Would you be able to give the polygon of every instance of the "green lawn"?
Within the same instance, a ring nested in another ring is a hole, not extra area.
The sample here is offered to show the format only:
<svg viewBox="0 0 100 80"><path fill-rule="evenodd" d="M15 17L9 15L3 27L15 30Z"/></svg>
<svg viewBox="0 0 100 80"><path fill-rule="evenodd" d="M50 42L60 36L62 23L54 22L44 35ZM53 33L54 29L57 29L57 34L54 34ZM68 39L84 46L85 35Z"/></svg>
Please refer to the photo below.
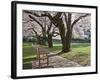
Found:
<svg viewBox="0 0 100 80"><path fill-rule="evenodd" d="M72 46L72 48L70 52L66 53L65 53L61 56L63 57L76 62L83 66L90 66L90 53L91 49L90 51L90 45L85 43L83 44L81 44L77 45L77 44Z"/></svg>
<svg viewBox="0 0 100 80"><path fill-rule="evenodd" d="M35 60L37 56L36 53L36 49L32 47L32 43L24 43L23 46L23 62L26 63L27 63L33 60L34 58Z"/></svg>
<svg viewBox="0 0 100 80"><path fill-rule="evenodd" d="M61 56L68 59L76 62L83 66L90 65L90 44L88 43L72 43L72 47L70 52L66 53L65 53L62 55ZM23 65L24 63L23 68L26 69L28 68L29 70L31 67L31 61L37 58L37 57L36 53L37 55L36 49L32 47L32 43L24 43L23 46ZM53 48L49 48L46 46L41 46L47 49L51 52L57 53L60 52L62 47L61 48L61 44L53 44L54 47Z"/></svg>
<svg viewBox="0 0 100 80"><path fill-rule="evenodd" d="M23 43L23 69L31 69L32 67L31 61L37 58L36 51L36 49L32 47L32 43L31 42L29 43Z"/></svg>

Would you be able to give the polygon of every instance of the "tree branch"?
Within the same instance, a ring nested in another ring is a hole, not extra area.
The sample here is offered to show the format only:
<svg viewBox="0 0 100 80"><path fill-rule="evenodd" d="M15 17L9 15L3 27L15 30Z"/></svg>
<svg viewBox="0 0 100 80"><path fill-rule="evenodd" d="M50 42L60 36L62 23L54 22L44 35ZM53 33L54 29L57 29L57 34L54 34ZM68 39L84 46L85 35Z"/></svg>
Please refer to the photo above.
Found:
<svg viewBox="0 0 100 80"><path fill-rule="evenodd" d="M57 15L58 18L61 14L62 13L58 14L58 13L53 17L52 18L51 14L46 12L47 13L39 15L28 10L24 10L23 12L33 15L37 17L48 17L52 23L56 26L55 21L54 23L54 19Z"/></svg>
<svg viewBox="0 0 100 80"><path fill-rule="evenodd" d="M73 27L78 21L84 17L86 17L90 15L91 14L86 14L82 16L81 16L74 21L71 26L73 29Z"/></svg>
<svg viewBox="0 0 100 80"><path fill-rule="evenodd" d="M47 33L48 35L52 27L52 23L50 21L50 25L48 25Z"/></svg>
<svg viewBox="0 0 100 80"><path fill-rule="evenodd" d="M42 24L32 16L30 14L29 17L38 23L44 32L44 28Z"/></svg>
<svg viewBox="0 0 100 80"><path fill-rule="evenodd" d="M36 35L38 35L34 28L29 28L26 30L33 30Z"/></svg>
<svg viewBox="0 0 100 80"><path fill-rule="evenodd" d="M31 11L27 10L23 10L23 12L31 14L33 14Z"/></svg>
<svg viewBox="0 0 100 80"><path fill-rule="evenodd" d="M33 20L26 20L28 21L23 21L23 23L27 24L28 23Z"/></svg>
<svg viewBox="0 0 100 80"><path fill-rule="evenodd" d="M39 15L28 10L24 10L23 12L31 14L37 17L46 17L46 16L50 18L52 18L52 16L48 13L47 12L44 14Z"/></svg>
<svg viewBox="0 0 100 80"><path fill-rule="evenodd" d="M35 21L42 27L42 24L32 16L30 15L29 14L29 18L33 19Z"/></svg>
<svg viewBox="0 0 100 80"><path fill-rule="evenodd" d="M64 13L66 24L66 26L68 22L67 18L66 13Z"/></svg>
<svg viewBox="0 0 100 80"><path fill-rule="evenodd" d="M57 12L57 14L52 18L57 19L62 15L62 12Z"/></svg>

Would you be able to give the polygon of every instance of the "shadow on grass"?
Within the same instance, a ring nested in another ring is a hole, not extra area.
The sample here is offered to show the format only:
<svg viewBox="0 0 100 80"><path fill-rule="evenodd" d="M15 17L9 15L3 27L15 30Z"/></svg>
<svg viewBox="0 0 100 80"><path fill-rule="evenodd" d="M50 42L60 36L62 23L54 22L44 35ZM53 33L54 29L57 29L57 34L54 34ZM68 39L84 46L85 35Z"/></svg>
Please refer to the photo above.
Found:
<svg viewBox="0 0 100 80"><path fill-rule="evenodd" d="M32 56L31 58L23 59L24 64L25 62L29 62L34 60L38 58L36 57L33 58Z"/></svg>
<svg viewBox="0 0 100 80"><path fill-rule="evenodd" d="M77 48L82 47L82 48L90 46L90 44L88 43L81 43L79 44L72 44L72 48Z"/></svg>

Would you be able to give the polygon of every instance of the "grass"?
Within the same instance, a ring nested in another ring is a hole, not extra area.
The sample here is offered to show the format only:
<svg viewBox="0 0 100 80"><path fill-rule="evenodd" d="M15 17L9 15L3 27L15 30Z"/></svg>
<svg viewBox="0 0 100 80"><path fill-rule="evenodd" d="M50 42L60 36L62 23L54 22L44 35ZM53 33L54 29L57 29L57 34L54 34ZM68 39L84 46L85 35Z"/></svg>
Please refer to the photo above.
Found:
<svg viewBox="0 0 100 80"><path fill-rule="evenodd" d="M51 52L58 53L60 50L61 52L62 47L61 49L61 46L53 46L53 48L43 47L45 48L49 51Z"/></svg>
<svg viewBox="0 0 100 80"><path fill-rule="evenodd" d="M65 58L76 62L83 66L91 65L90 64L90 44L88 43L72 43L71 51L67 53L62 54L61 56ZM32 43L24 43L23 46L23 65L24 63L23 68L26 69L31 69L31 61L35 59L37 59L37 54L36 49L32 47ZM54 47L53 48L49 48L46 46L41 46L47 49L51 52L57 53L60 52L62 47L61 48L61 44L53 44Z"/></svg>
<svg viewBox="0 0 100 80"><path fill-rule="evenodd" d="M23 60L24 64L27 63L31 62L32 60L37 58L37 57L36 53L37 55L36 49L32 47L32 43L24 43L23 46Z"/></svg>
<svg viewBox="0 0 100 80"><path fill-rule="evenodd" d="M90 46L88 46L84 45L86 46L73 47L73 48L70 52L66 53L65 53L61 56L63 57L70 60L78 63L83 66L89 66L90 64Z"/></svg>

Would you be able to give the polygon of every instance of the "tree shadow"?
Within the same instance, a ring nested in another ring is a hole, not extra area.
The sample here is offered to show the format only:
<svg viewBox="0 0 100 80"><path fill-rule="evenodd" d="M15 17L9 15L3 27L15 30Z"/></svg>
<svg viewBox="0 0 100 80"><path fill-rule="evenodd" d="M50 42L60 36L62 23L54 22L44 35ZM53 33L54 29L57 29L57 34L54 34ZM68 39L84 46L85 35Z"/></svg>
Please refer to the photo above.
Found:
<svg viewBox="0 0 100 80"><path fill-rule="evenodd" d="M82 44L79 44L71 45L72 48L77 48L86 47L90 46L89 42L88 44L80 43Z"/></svg>

